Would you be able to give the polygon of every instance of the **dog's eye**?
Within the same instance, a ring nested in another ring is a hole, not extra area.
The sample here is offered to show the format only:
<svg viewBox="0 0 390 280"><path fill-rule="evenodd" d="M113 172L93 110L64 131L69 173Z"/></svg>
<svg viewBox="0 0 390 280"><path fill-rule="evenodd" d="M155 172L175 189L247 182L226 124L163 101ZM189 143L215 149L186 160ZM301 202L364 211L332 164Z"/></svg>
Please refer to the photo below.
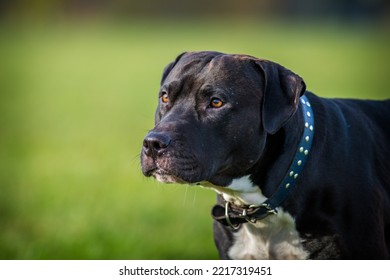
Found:
<svg viewBox="0 0 390 280"><path fill-rule="evenodd" d="M210 107L215 108L219 108L223 106L224 105L223 101L218 98L212 98L210 103Z"/></svg>
<svg viewBox="0 0 390 280"><path fill-rule="evenodd" d="M164 93L161 97L161 101L164 103L168 103L169 102L169 98L167 93Z"/></svg>

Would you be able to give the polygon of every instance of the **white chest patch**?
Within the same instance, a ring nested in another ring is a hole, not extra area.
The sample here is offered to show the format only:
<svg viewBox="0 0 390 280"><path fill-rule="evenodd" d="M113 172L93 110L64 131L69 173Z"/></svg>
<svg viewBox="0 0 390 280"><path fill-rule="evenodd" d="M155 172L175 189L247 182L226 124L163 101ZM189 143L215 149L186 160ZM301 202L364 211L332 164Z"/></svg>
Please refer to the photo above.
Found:
<svg viewBox="0 0 390 280"><path fill-rule="evenodd" d="M292 216L279 207L276 215L270 215L254 224L252 223L244 223L241 227L234 235L234 243L228 253L229 257L233 259L306 259L309 254L304 250L298 233L295 226L295 222ZM204 186L213 189L223 196L226 201L239 205L261 205L267 198L262 194L261 189L250 180L249 175L238 179L234 179L230 185L226 187L219 187L204 183Z"/></svg>
<svg viewBox="0 0 390 280"><path fill-rule="evenodd" d="M233 259L307 259L309 254L303 249L299 235L295 227L295 223L291 215L285 212L281 209L278 209L278 213L275 215L271 215L255 224L247 223L242 225L242 226L234 235L235 242L228 252L229 257Z"/></svg>

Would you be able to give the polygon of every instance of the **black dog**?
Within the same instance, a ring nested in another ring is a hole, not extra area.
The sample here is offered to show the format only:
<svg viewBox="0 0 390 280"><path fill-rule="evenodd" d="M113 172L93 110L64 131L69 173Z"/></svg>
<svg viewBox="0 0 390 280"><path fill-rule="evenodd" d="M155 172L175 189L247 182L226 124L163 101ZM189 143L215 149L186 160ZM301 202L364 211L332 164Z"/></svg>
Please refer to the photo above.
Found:
<svg viewBox="0 0 390 280"><path fill-rule="evenodd" d="M214 224L214 238L221 258L244 259L381 259L390 257L390 101L366 101L321 98L307 91L305 84L299 76L276 63L243 55L230 55L214 52L183 53L164 70L155 121L155 127L144 139L141 157L142 170L145 176L154 176L158 181L194 184L215 189L218 193L218 204L213 208Z"/></svg>

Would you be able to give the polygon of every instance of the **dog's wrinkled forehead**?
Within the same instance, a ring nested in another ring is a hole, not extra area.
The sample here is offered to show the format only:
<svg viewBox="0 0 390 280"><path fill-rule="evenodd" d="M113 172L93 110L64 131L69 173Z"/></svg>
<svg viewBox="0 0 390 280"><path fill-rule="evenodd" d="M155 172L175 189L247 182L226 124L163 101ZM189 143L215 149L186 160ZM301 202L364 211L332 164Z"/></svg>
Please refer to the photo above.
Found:
<svg viewBox="0 0 390 280"><path fill-rule="evenodd" d="M208 83L211 85L221 85L232 84L242 85L243 82L250 83L254 80L257 80L259 76L254 73L254 67L248 62L250 58L246 56L228 55L216 52L198 52L194 53L186 53L178 57L176 61L167 66L164 73L161 85L173 83L178 84L188 83L188 82L197 84Z"/></svg>
<svg viewBox="0 0 390 280"><path fill-rule="evenodd" d="M171 65L173 69L169 76L173 76L178 74L182 74L195 75L203 71L206 66L216 57L222 55L216 52L199 52L197 53L185 53L179 56Z"/></svg>

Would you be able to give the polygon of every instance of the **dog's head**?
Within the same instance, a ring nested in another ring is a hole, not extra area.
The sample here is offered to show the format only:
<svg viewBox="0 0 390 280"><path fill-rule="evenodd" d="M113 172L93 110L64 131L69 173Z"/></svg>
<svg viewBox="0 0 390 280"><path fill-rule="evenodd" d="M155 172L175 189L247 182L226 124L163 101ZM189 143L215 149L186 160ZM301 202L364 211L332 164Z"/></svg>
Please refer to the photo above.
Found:
<svg viewBox="0 0 390 280"><path fill-rule="evenodd" d="M305 90L305 84L300 77L276 63L243 55L230 55L214 52L194 52L181 54L177 59L166 67L162 76L158 107L155 116L155 126L145 137L141 154L142 170L145 176L153 176L161 182L196 183L205 181L218 186L226 186L235 178L250 174L252 169L261 159L268 134L274 134L285 124L298 108L298 100Z"/></svg>

